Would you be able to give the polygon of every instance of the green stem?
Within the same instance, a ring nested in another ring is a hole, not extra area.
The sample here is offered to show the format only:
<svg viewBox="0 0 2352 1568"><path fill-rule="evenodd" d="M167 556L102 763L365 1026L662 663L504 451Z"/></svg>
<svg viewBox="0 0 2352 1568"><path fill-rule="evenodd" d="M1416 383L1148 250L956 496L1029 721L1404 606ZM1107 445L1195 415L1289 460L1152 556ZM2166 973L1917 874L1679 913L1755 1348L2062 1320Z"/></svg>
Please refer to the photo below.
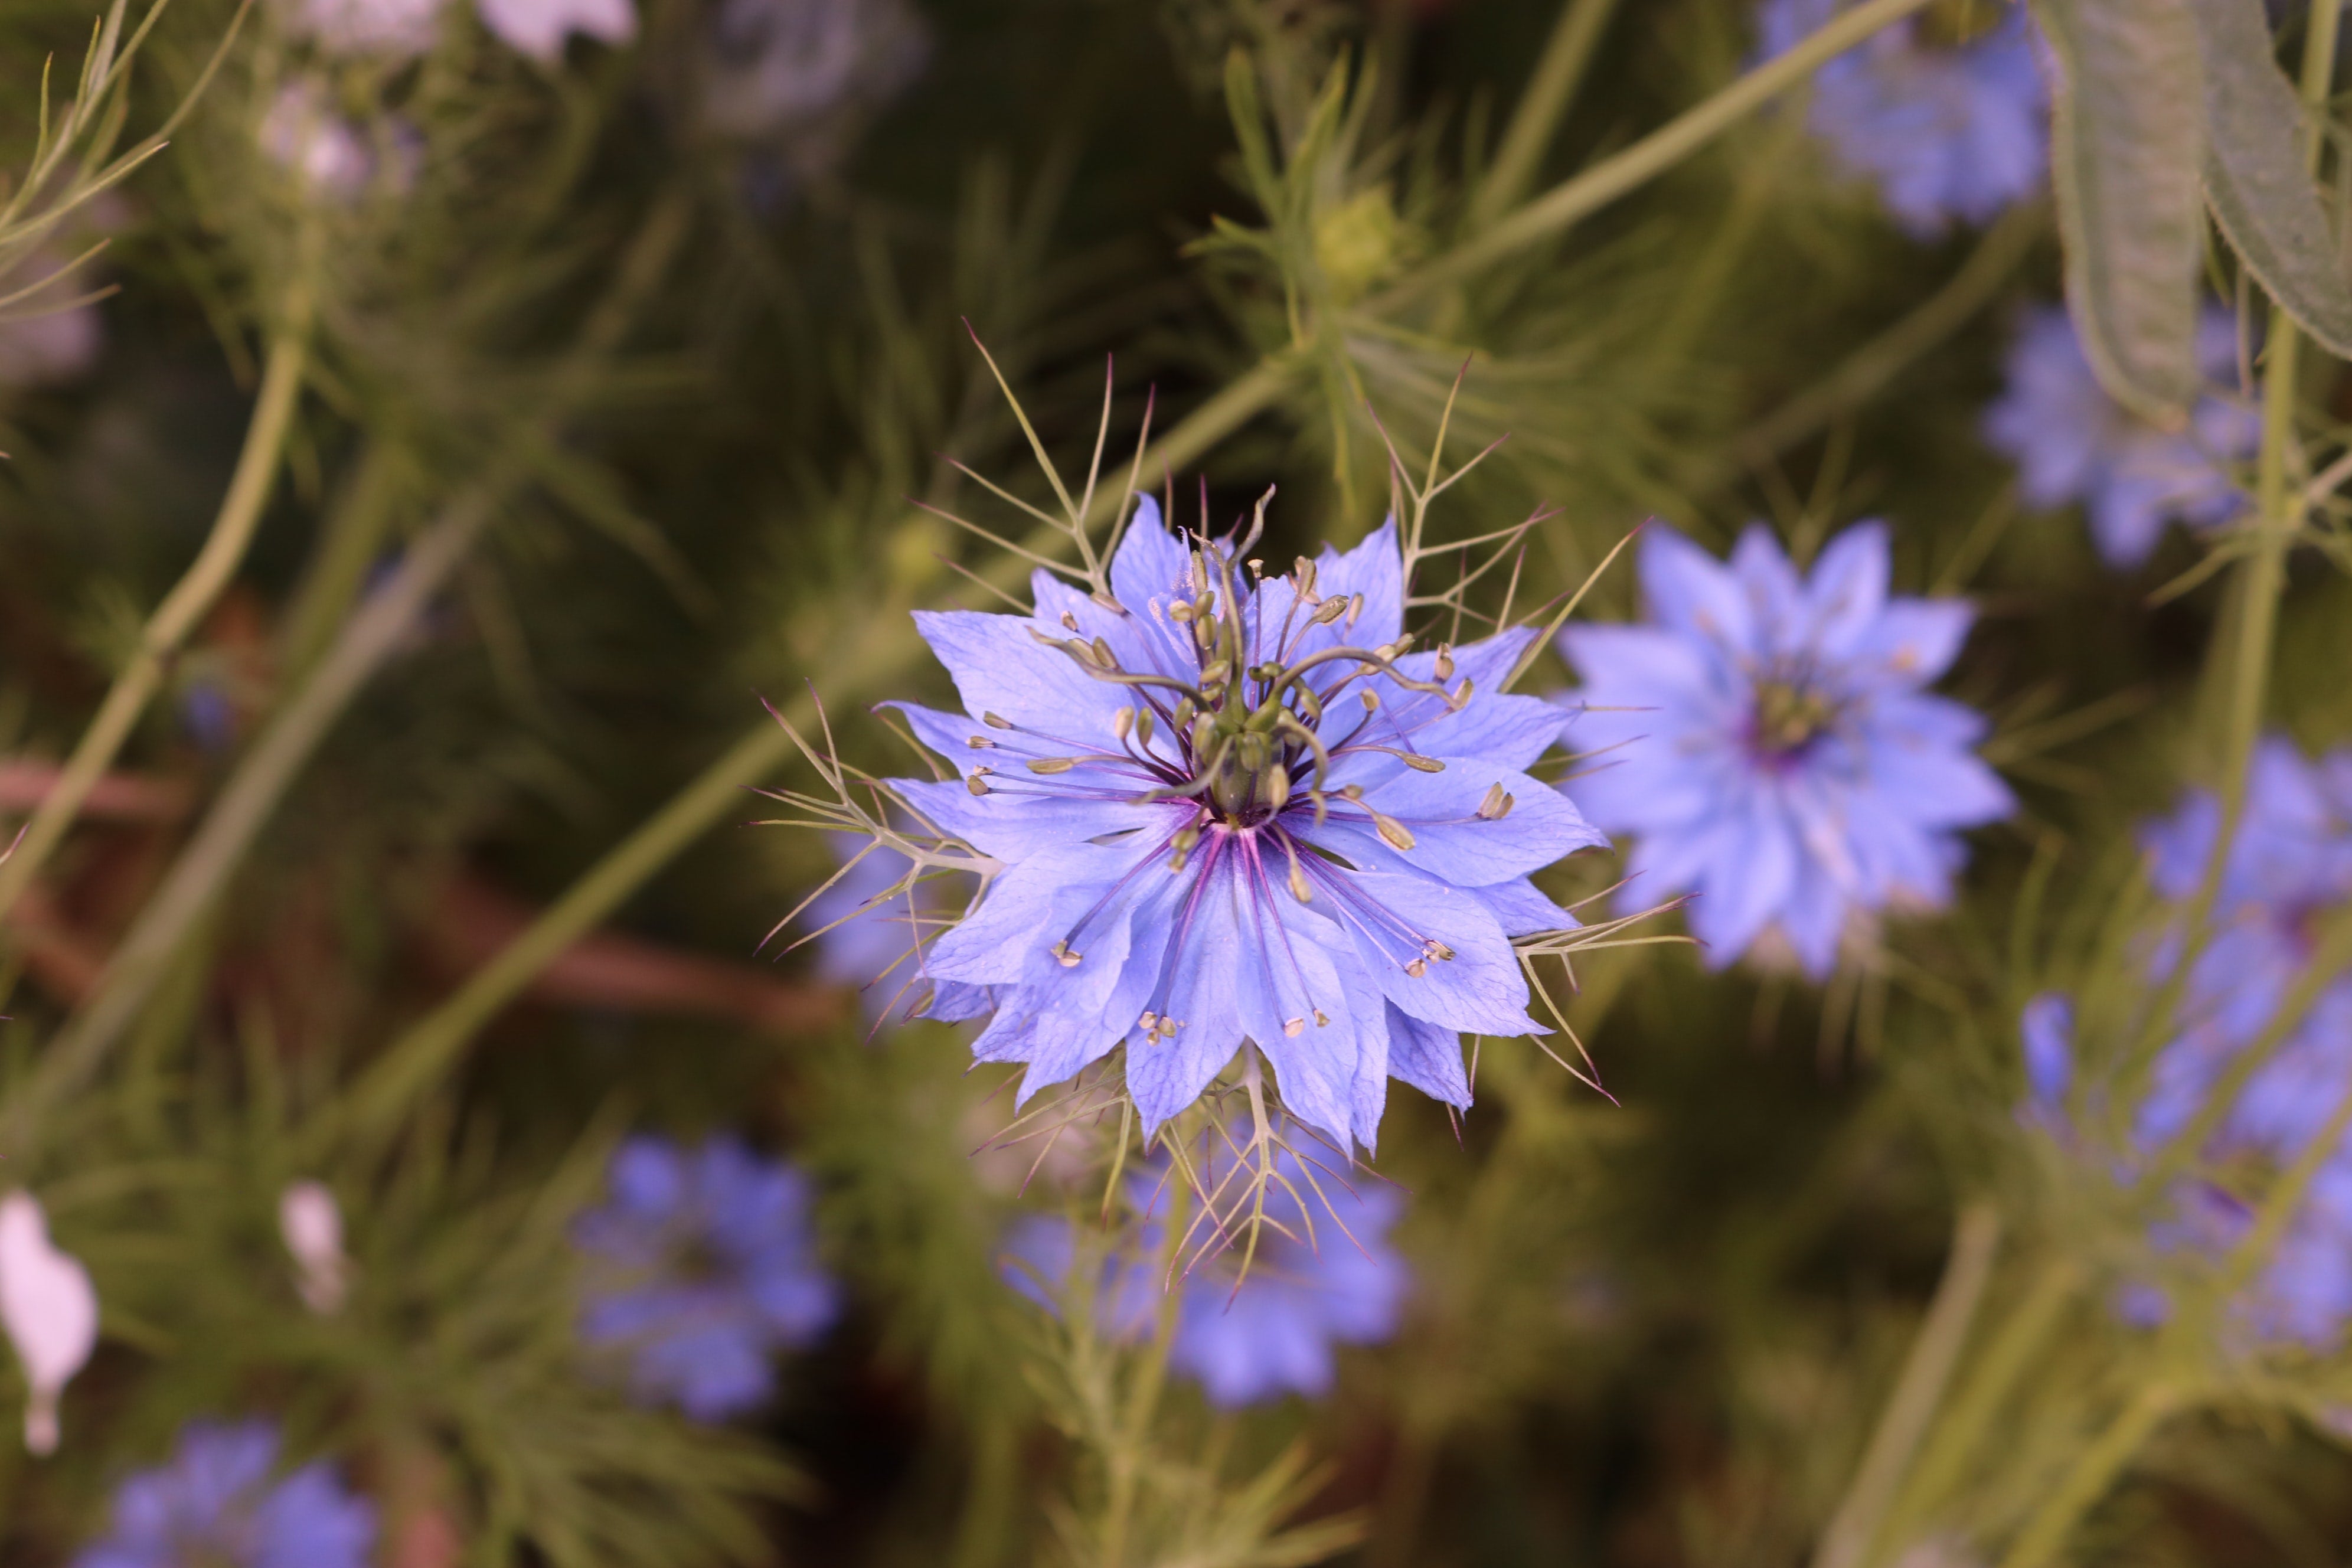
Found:
<svg viewBox="0 0 2352 1568"><path fill-rule="evenodd" d="M0 866L0 920L5 920L70 827L83 804L117 756L167 675L181 647L210 611L242 563L261 519L284 452L306 372L313 292L306 270L292 285L285 318L272 337L260 389L236 468L206 541L187 570L146 622L131 659L116 679L47 795L32 816L12 857Z"/></svg>
<svg viewBox="0 0 2352 1568"><path fill-rule="evenodd" d="M1467 277L1500 259L1545 241L1601 206L1635 189L1708 143L1767 101L1797 84L1822 64L1928 4L1931 0L1868 0L1835 18L1787 52L1762 64L1644 138L1559 185L1427 264L1373 304L1376 314L1433 288Z"/></svg>
<svg viewBox="0 0 2352 1568"><path fill-rule="evenodd" d="M1521 201L1536 179L1544 155L1570 106L1618 4L1618 0L1570 0L1557 21L1491 164L1469 205L1467 218L1471 230L1484 229Z"/></svg>
<svg viewBox="0 0 2352 1568"><path fill-rule="evenodd" d="M262 733L115 952L94 995L58 1035L11 1108L10 1151L29 1163L52 1109L83 1083L149 999L171 965L173 955L249 847L291 782L362 686L405 638L494 511L488 495L457 501L444 518L412 545L395 574L366 602L312 678Z"/></svg>
<svg viewBox="0 0 2352 1568"><path fill-rule="evenodd" d="M398 571L363 605L296 694L275 716L239 765L109 963L95 991L52 1043L34 1074L8 1107L6 1127L14 1150L31 1151L47 1128L48 1112L91 1075L168 973L174 952L208 909L302 767L361 689L403 644L426 607L520 478L520 461L509 455L409 547ZM556 405L541 417L553 422L587 383L593 363L613 350L684 239L691 212L684 198L672 195L649 215L606 293L584 322L578 345L551 376Z"/></svg>
<svg viewBox="0 0 2352 1568"><path fill-rule="evenodd" d="M2001 1568L2041 1568L2056 1555L2081 1518L2099 1500L2151 1434L2175 1409L2179 1398L2169 1386L2160 1384L2141 1390L2081 1457L2056 1490L2034 1515L2001 1563Z"/></svg>
<svg viewBox="0 0 2352 1568"><path fill-rule="evenodd" d="M2083 1280L2079 1264L2062 1257L2048 1263L2001 1326L1932 1437L1886 1518L1887 1533L1900 1539L1941 1502L1963 1470L2032 1362L2057 1326Z"/></svg>
<svg viewBox="0 0 2352 1568"><path fill-rule="evenodd" d="M1957 1224L1951 1252L1934 1300L1858 1470L1822 1540L1814 1558L1814 1568L1861 1568L1919 1442L1932 1420L1989 1280L2001 1227L1999 1216L1990 1205L1977 1202L1963 1210Z"/></svg>
<svg viewBox="0 0 2352 1568"><path fill-rule="evenodd" d="M323 531L320 544L286 614L280 639L280 679L290 687L303 679L324 652L363 588L368 570L384 547L394 518L395 476L405 458L399 441L378 434L372 436L350 482Z"/></svg>
<svg viewBox="0 0 2352 1568"><path fill-rule="evenodd" d="M741 804L743 793L782 767L795 749L782 727L764 718L597 863L452 995L394 1042L352 1089L349 1112L354 1127L378 1133L387 1131L447 1071L475 1035L552 963L697 838ZM1143 472L1183 467L1276 401L1289 381L1286 368L1271 360L1220 393L1145 453ZM900 605L889 605L869 617L858 640L822 678L823 701L835 704L880 690L915 667L927 653ZM820 699L804 691L782 710L793 726L806 734L817 726ZM1040 531L1025 546L1039 552L1069 543L1066 530ZM1116 503L1106 490L1097 510Z"/></svg>

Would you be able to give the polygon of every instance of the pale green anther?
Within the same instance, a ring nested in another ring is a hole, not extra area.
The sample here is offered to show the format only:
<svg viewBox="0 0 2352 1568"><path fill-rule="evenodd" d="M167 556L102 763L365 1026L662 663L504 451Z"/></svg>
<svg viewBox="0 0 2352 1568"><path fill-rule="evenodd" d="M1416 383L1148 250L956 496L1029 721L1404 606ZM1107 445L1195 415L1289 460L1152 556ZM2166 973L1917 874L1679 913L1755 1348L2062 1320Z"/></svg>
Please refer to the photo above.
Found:
<svg viewBox="0 0 2352 1568"><path fill-rule="evenodd" d="M982 722L992 728L1009 731L1014 727L1011 721L992 711L984 711L982 717Z"/></svg>
<svg viewBox="0 0 2352 1568"><path fill-rule="evenodd" d="M1132 731L1137 720L1137 710L1130 706L1123 706L1115 711L1112 726L1116 738L1124 742Z"/></svg>
<svg viewBox="0 0 2352 1568"><path fill-rule="evenodd" d="M1064 757L1032 759L1026 764L1029 771L1036 774L1059 774L1071 771L1078 759Z"/></svg>
<svg viewBox="0 0 2352 1568"><path fill-rule="evenodd" d="M1400 852L1412 850L1415 846L1416 841L1412 834L1400 822L1373 809L1370 813L1378 835L1382 840Z"/></svg>
<svg viewBox="0 0 2352 1568"><path fill-rule="evenodd" d="M1154 731L1154 720L1152 710L1147 707L1137 710L1136 718L1137 734L1140 744L1147 747L1150 744Z"/></svg>
<svg viewBox="0 0 2352 1568"><path fill-rule="evenodd" d="M1427 773L1442 773L1446 765L1441 760L1415 753L1399 752L1400 757L1410 768Z"/></svg>

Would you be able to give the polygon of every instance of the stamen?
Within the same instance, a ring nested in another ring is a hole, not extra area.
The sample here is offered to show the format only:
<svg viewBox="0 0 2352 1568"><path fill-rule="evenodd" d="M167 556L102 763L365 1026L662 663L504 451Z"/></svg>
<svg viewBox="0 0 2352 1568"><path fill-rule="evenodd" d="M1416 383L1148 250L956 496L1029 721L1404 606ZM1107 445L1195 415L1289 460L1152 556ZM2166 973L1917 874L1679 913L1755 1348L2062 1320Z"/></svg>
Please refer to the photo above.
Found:
<svg viewBox="0 0 2352 1568"><path fill-rule="evenodd" d="M1515 796L1504 791L1500 783L1493 784L1475 814L1479 819L1491 821L1499 820L1507 816L1515 804Z"/></svg>
<svg viewBox="0 0 2352 1568"><path fill-rule="evenodd" d="M1072 613L1066 610L1059 616L1060 624L1066 629L1075 632L1081 629L1078 623Z"/></svg>
<svg viewBox="0 0 2352 1568"><path fill-rule="evenodd" d="M1034 759L1028 761L1025 765L1032 773L1043 775L1058 774L1069 772L1080 759L1066 757Z"/></svg>
<svg viewBox="0 0 2352 1568"><path fill-rule="evenodd" d="M1306 1026L1304 1017L1293 1017L1285 1021L1283 1027L1286 1037L1296 1038L1303 1033Z"/></svg>
<svg viewBox="0 0 2352 1568"><path fill-rule="evenodd" d="M1442 681L1452 679L1454 668L1454 664L1450 643L1441 643L1434 664L1434 671L1438 679Z"/></svg>
<svg viewBox="0 0 2352 1568"><path fill-rule="evenodd" d="M983 723L997 730L1011 730L1015 727L1011 721L992 711L984 711L982 717Z"/></svg>
<svg viewBox="0 0 2352 1568"><path fill-rule="evenodd" d="M1414 848L1416 841L1412 834L1400 822L1375 810L1370 810L1379 837L1399 851L1409 851Z"/></svg>
<svg viewBox="0 0 2352 1568"><path fill-rule="evenodd" d="M1112 728L1115 737L1123 743L1134 729L1138 716L1136 708L1130 706L1123 706L1115 711L1112 722Z"/></svg>
<svg viewBox="0 0 2352 1568"><path fill-rule="evenodd" d="M1082 954L1071 949L1066 940L1056 942L1050 951L1064 968L1076 968L1082 961Z"/></svg>
<svg viewBox="0 0 2352 1568"><path fill-rule="evenodd" d="M1410 976L1417 979L1426 976L1428 963L1424 958L1417 958L1404 965L1404 972Z"/></svg>
<svg viewBox="0 0 2352 1568"><path fill-rule="evenodd" d="M985 796L991 793L983 775L988 770L976 768L967 778L967 790L973 796Z"/></svg>
<svg viewBox="0 0 2352 1568"><path fill-rule="evenodd" d="M983 736L975 735L969 737L968 744L972 749L995 749L999 743Z"/></svg>
<svg viewBox="0 0 2352 1568"><path fill-rule="evenodd" d="M1349 629L1353 628L1361 614L1365 605L1364 597L1360 592L1351 595L1346 615L1345 625Z"/></svg>

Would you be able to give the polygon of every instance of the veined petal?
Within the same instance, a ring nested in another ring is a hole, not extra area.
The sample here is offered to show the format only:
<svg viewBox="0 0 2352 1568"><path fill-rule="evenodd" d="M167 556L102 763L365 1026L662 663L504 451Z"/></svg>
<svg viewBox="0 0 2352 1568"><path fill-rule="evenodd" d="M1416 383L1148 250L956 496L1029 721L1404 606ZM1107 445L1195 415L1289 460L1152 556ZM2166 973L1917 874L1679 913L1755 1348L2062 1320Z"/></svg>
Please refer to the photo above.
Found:
<svg viewBox="0 0 2352 1568"><path fill-rule="evenodd" d="M1465 889L1389 873L1337 873L1329 895L1370 975L1392 1004L1412 1016L1462 1031L1509 1037L1547 1031L1526 1012L1529 991L1516 952L1493 914Z"/></svg>
<svg viewBox="0 0 2352 1568"><path fill-rule="evenodd" d="M1402 825L1413 838L1412 847L1402 853L1418 872L1456 885L1486 885L1517 879L1555 863L1578 849L1603 845L1608 839L1559 792L1511 768L1464 760L1433 775L1403 770L1367 793L1365 805ZM1308 842L1355 860L1381 840L1364 806L1335 800L1322 826L1314 826L1311 808L1295 807L1282 818L1286 828ZM1478 815L1495 789L1512 802L1507 815L1492 818Z"/></svg>
<svg viewBox="0 0 2352 1568"><path fill-rule="evenodd" d="M1390 1073L1434 1100L1465 1110L1473 1100L1465 1068L1461 1037L1458 1031L1410 1016L1389 1003L1387 1009Z"/></svg>

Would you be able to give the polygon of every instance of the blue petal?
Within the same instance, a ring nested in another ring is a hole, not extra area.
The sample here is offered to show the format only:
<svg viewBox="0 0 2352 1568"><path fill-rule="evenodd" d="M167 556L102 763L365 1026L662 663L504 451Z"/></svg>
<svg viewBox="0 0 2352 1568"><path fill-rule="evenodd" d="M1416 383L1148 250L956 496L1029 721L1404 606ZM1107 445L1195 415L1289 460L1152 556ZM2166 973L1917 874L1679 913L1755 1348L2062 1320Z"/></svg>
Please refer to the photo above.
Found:
<svg viewBox="0 0 2352 1568"><path fill-rule="evenodd" d="M1435 1100L1465 1110L1473 1100L1466 1075L1461 1037L1457 1031L1417 1018L1400 1011L1392 1004L1388 1005L1389 1068L1393 1076Z"/></svg>

